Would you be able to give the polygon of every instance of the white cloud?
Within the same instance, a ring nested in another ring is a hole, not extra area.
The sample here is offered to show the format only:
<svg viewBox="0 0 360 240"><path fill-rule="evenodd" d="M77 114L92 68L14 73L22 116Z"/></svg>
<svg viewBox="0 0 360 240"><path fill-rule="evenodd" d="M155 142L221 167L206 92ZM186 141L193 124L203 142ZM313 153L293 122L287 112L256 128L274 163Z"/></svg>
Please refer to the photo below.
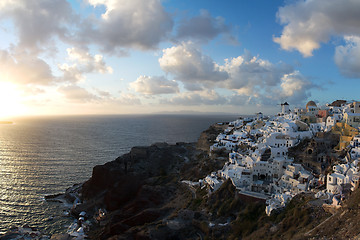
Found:
<svg viewBox="0 0 360 240"><path fill-rule="evenodd" d="M173 80L172 81L165 78L166 77L158 76L151 77L149 76L139 76L135 82L130 83L130 87L134 89L135 91L139 93L151 95L162 94L167 94L179 92L179 90L177 82Z"/></svg>
<svg viewBox="0 0 360 240"><path fill-rule="evenodd" d="M76 85L72 84L68 85L62 86L56 90L61 94L70 102L77 103L89 103L103 105L107 105L109 104L113 106L126 105L124 106L133 105L141 105L141 101L136 95L132 94L121 93L119 97L114 97L108 92L98 89L94 89L96 94L91 92L86 89Z"/></svg>
<svg viewBox="0 0 360 240"><path fill-rule="evenodd" d="M182 105L188 106L207 105L220 105L225 104L227 103L227 99L216 92L217 91L211 90L205 90L207 91L188 92L182 93L168 100L164 100L161 102L165 104Z"/></svg>
<svg viewBox="0 0 360 240"><path fill-rule="evenodd" d="M106 10L100 19L89 19L85 25L85 30L81 33L81 38L90 42L94 42L103 47L104 50L110 52L129 47L143 50L156 48L159 42L163 40L172 29L173 23L171 16L166 12L161 4L160 0L88 0L89 3L95 7L99 5L105 6Z"/></svg>
<svg viewBox="0 0 360 240"><path fill-rule="evenodd" d="M18 41L18 45L20 48L30 50L35 52L49 47L49 44L55 36L65 41L70 37L68 27L75 19L71 6L67 1L61 0L19 0L15 1L7 0L2 0L0 4L0 20L5 19L11 19L17 32Z"/></svg>
<svg viewBox="0 0 360 240"><path fill-rule="evenodd" d="M95 14L91 14L86 18L76 13L69 2L65 0L2 0L0 4L0 20L10 20L13 24L18 41L15 45L21 49L25 49L37 53L44 50L56 50L56 40L58 39L65 43L80 46L95 44L110 53L119 52L126 52L128 48L134 48L142 50L154 49L162 40L166 39L168 34L172 31L173 23L172 17L164 9L160 0L88 0L87 2L94 7L100 6L106 8L102 16L97 18Z"/></svg>
<svg viewBox="0 0 360 240"><path fill-rule="evenodd" d="M225 34L226 35L231 36L231 26L227 25L223 17L212 17L207 10L201 10L200 15L187 19L183 19L179 24L177 28L177 39L196 39L204 41L208 41L213 39L221 34Z"/></svg>
<svg viewBox="0 0 360 240"><path fill-rule="evenodd" d="M340 46L336 47L335 56L335 62L343 75L352 78L360 78L360 37L358 36L346 36L345 39L346 43L344 46Z"/></svg>
<svg viewBox="0 0 360 240"><path fill-rule="evenodd" d="M204 55L191 43L183 43L180 45L169 48L163 50L163 56L159 60L160 66L165 72L170 73L174 75L176 80L180 80L186 84L191 84L189 85L197 84L198 86L203 85L213 85L215 82L227 79L229 75L225 72L220 70L219 66L208 56ZM190 91L191 87L188 88Z"/></svg>
<svg viewBox="0 0 360 240"><path fill-rule="evenodd" d="M97 89L96 90L99 96L103 98L112 99L112 96L109 92Z"/></svg>
<svg viewBox="0 0 360 240"><path fill-rule="evenodd" d="M141 101L136 95L129 93L127 94L121 94L121 96L119 98L115 99L115 103L122 105L141 105Z"/></svg>
<svg viewBox="0 0 360 240"><path fill-rule="evenodd" d="M300 103L310 96L310 91L314 86L306 77L302 76L300 72L294 71L293 67L283 63L275 64L271 63L271 62L252 55L246 51L244 55L234 58L225 60L225 65L222 67L224 71L228 72L229 78L217 86L236 92L230 99L231 103L240 102L244 102L247 104L253 104L268 105L275 104L281 101L289 101L293 103Z"/></svg>
<svg viewBox="0 0 360 240"><path fill-rule="evenodd" d="M85 76L84 76L82 71L78 68L77 64L74 64L70 65L66 63L64 63L58 65L59 70L63 72L63 76L61 77L62 81L75 82L73 83L83 81L85 80Z"/></svg>
<svg viewBox="0 0 360 240"><path fill-rule="evenodd" d="M221 84L226 88L232 90L236 90L240 94L246 95L250 96L251 95L255 96L268 93L269 88L278 86L279 83L282 76L285 74L291 73L294 69L290 66L285 64L274 64L268 61L251 55L247 50L244 55L234 58L225 60L225 65L221 67L224 71L228 72L229 76L228 80L225 81Z"/></svg>
<svg viewBox="0 0 360 240"><path fill-rule="evenodd" d="M320 44L328 42L331 36L357 35L360 36L360 1L348 0L301 0L289 5L286 5L279 9L277 16L281 24L286 25L280 37L274 37L274 41L280 44L281 48L288 50L296 50L300 52L306 57L312 56L312 52L320 47Z"/></svg>
<svg viewBox="0 0 360 240"><path fill-rule="evenodd" d="M315 87L314 85L303 76L301 75L299 71L295 71L289 74L285 74L281 79L281 85L280 83L281 88L280 93L277 99L279 99L284 101L297 102L302 101L310 96L309 90L313 87Z"/></svg>
<svg viewBox="0 0 360 240"><path fill-rule="evenodd" d="M234 96L231 96L229 101L232 103L239 102L243 102L247 104L269 104L270 102L275 103L285 100L289 101L291 99L297 102L304 100L307 97L312 86L309 81L298 72L294 71L293 67L283 63L274 64L257 56L253 56L250 52L246 51L244 55L229 59L225 59L225 64L219 68L228 74L228 79L221 81L215 85L219 88L223 88L235 92Z"/></svg>
<svg viewBox="0 0 360 240"><path fill-rule="evenodd" d="M193 103L197 102L200 104L204 103L204 95L199 95L199 91L203 93L215 89L224 89L236 93L227 101L232 103L237 102L250 102L258 104L269 104L269 102L276 103L280 101L291 100L296 104L306 99L310 94L310 89L315 86L298 72L294 70L292 66L282 63L274 64L269 61L253 55L246 50L244 55L229 59L225 59L225 65L216 64L210 57L204 55L190 43L184 43L178 46L163 50L163 56L159 59L160 65L163 70L174 75L176 79L182 82L187 90L196 92L194 94L188 93L182 93L171 100L172 103ZM218 99L214 102L221 101L224 99Z"/></svg>
<svg viewBox="0 0 360 240"><path fill-rule="evenodd" d="M108 67L103 60L103 56L98 54L93 57L86 49L74 48L68 48L67 51L69 59L75 62L71 65L66 63L57 65L58 67L63 73L62 81L76 82L83 81L85 78L84 73L99 73L103 74L108 73L112 74L113 70L109 65Z"/></svg>
<svg viewBox="0 0 360 240"><path fill-rule="evenodd" d="M106 64L103 59L103 55L97 54L93 56L85 49L77 48L68 48L67 51L68 55L71 60L79 62L82 66L83 72L93 72L105 74L106 73L110 73L110 75L113 71L113 70L110 66L106 66Z"/></svg>
<svg viewBox="0 0 360 240"><path fill-rule="evenodd" d="M58 88L58 92L64 95L69 101L74 102L82 103L94 101L99 99L97 96L87 91L87 90L76 85L69 85L65 86L62 86Z"/></svg>
<svg viewBox="0 0 360 240"><path fill-rule="evenodd" d="M254 102L254 98L250 96L242 95L235 93L229 97L229 103L232 105L236 105L245 106L254 105L258 103L255 100Z"/></svg>
<svg viewBox="0 0 360 240"><path fill-rule="evenodd" d="M32 57L29 53L25 52L19 52L11 53L4 50L0 50L0 78L3 80L8 80L21 85L48 85L53 84L56 80L52 73L50 66L43 60L37 57Z"/></svg>

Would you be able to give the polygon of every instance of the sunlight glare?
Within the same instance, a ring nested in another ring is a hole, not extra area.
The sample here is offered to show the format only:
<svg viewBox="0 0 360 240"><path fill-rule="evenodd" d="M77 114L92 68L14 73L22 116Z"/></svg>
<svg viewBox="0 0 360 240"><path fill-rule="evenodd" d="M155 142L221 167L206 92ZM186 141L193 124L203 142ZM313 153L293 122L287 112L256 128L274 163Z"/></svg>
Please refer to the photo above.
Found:
<svg viewBox="0 0 360 240"><path fill-rule="evenodd" d="M25 107L21 102L21 98L20 94L15 85L9 82L0 82L0 120L3 120L3 118L14 116L22 115L25 111Z"/></svg>

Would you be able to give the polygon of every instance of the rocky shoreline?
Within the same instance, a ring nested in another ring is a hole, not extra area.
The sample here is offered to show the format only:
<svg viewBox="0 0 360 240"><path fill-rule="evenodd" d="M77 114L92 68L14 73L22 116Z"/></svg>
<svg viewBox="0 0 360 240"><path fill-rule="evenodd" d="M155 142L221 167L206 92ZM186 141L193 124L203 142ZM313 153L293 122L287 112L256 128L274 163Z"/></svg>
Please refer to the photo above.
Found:
<svg viewBox="0 0 360 240"><path fill-rule="evenodd" d="M127 233L129 229L163 219L162 221L170 226L169 230L174 231L188 225L188 220L166 220L170 215L174 215L174 211L183 209L185 202L191 198L191 189L180 181L184 179L197 179L205 177L208 172L217 169L222 166L223 162L209 161L207 150L216 137L226 127L215 124L202 133L197 143L178 143L174 144L156 143L147 147L133 147L130 152L119 157L113 161L94 167L91 178L86 182L72 186L63 193L45 196L46 201L58 202L69 206L69 215L73 216L75 224L81 216L86 218L86 232L80 235L72 229L75 234L70 233L71 225L66 234L54 234L50 239L69 239L78 238L104 239L114 236L126 236L126 238L140 235L133 230ZM25 236L20 228L8 232L7 236ZM35 238L40 239L49 237L40 233ZM166 232L164 236L170 234Z"/></svg>
<svg viewBox="0 0 360 240"><path fill-rule="evenodd" d="M166 236L176 238L183 235L182 231L184 227L188 228L194 215L193 211L186 211L187 203L193 199L192 193L188 186L180 181L186 179L195 179L204 178L209 172L217 169L222 166L224 162L217 162L209 157L207 150L216 137L225 127L216 124L202 133L197 143L177 143L173 145L165 143L157 143L147 147L133 147L129 153L119 157L113 161L102 165L94 166L91 178L80 186L68 189L64 195L49 196L46 200L57 201L64 199L71 203L78 199L82 202L75 203L70 213L77 219L81 212L86 212L87 216L91 221L91 226L87 234L90 239L125 238L131 238L135 237L148 238L150 234L162 238ZM185 234L182 238L192 238L200 235L196 232ZM99 211L107 213L99 217Z"/></svg>

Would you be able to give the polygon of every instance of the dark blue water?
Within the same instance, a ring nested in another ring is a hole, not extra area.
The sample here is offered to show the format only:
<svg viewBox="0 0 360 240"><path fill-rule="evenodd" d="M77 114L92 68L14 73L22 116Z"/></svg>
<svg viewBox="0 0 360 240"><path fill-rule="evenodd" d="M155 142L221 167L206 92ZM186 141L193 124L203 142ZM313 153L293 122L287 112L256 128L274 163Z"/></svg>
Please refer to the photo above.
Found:
<svg viewBox="0 0 360 240"><path fill-rule="evenodd" d="M58 203L50 203L43 200L45 195L59 193L76 183L83 182L91 176L92 168L96 165L110 161L127 152L134 146L145 146L157 142L195 142L202 131L215 122L234 120L236 116L209 116L161 115L132 115L130 116L97 116L51 117L23 118L14 119L15 124L9 125L0 125L0 234L14 226L19 226L26 224L36 227L48 234L62 232L72 219L64 217L63 212L66 207Z"/></svg>

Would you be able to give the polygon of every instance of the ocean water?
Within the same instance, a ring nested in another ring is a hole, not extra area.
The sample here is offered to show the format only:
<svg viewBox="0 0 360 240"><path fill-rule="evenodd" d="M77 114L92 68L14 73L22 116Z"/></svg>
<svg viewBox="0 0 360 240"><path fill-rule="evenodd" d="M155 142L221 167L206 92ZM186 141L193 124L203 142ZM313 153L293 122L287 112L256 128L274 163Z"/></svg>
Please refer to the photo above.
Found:
<svg viewBox="0 0 360 240"><path fill-rule="evenodd" d="M13 119L14 123L10 125L0 124L0 235L13 227L26 224L37 228L47 234L62 233L73 219L64 215L64 211L68 208L61 203L47 202L43 199L45 195L59 193L76 183L80 183L90 178L93 166L110 161L127 152L134 146L146 146L156 142L195 142L202 131L208 128L212 123L235 120L236 116L228 116L214 115L210 116L198 115L125 115L123 116L86 116L21 118Z"/></svg>

